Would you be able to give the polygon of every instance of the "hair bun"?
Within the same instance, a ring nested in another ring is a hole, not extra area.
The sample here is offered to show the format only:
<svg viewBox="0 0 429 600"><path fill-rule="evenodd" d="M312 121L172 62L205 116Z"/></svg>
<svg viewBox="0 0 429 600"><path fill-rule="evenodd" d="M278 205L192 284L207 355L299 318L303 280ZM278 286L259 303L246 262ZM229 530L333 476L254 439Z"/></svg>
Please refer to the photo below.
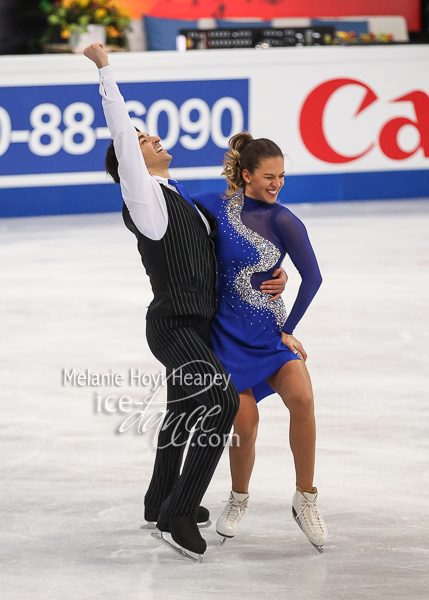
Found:
<svg viewBox="0 0 429 600"><path fill-rule="evenodd" d="M226 197L231 197L245 186L242 177L241 155L244 149L254 138L247 132L243 132L235 135L229 140L229 147L224 159L222 176L225 176L228 184L228 188L226 191Z"/></svg>
<svg viewBox="0 0 429 600"><path fill-rule="evenodd" d="M253 141L253 138L250 133L246 132L242 132L233 136L229 141L229 147L230 151L236 151L240 155L244 149L249 143Z"/></svg>
<svg viewBox="0 0 429 600"><path fill-rule="evenodd" d="M273 141L265 138L254 139L250 134L246 132L235 134L229 141L229 146L224 158L222 175L226 177L228 187L224 197L231 197L241 190L245 189L246 183L243 179L242 173L244 169L252 173L259 165L261 160L266 158L283 157L281 150Z"/></svg>

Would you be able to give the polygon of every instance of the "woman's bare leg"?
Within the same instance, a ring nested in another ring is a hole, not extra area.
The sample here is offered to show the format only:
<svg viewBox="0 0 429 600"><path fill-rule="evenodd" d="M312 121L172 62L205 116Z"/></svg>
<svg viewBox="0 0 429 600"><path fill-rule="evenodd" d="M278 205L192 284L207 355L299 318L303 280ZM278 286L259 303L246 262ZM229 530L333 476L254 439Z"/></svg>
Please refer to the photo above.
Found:
<svg viewBox="0 0 429 600"><path fill-rule="evenodd" d="M259 420L259 416L257 404L250 388L240 394L240 407L234 422L234 435L231 443L229 452L230 456L230 465L232 480L232 491L239 493L248 493L248 487L255 460L255 445Z"/></svg>
<svg viewBox="0 0 429 600"><path fill-rule="evenodd" d="M294 458L296 473L296 484L302 491L311 491L313 487L315 456L315 447L316 431L314 413L314 401L310 377L304 361L300 360L291 360L266 380L269 384L281 397L284 403L290 412L290 428L289 435L291 448Z"/></svg>
<svg viewBox="0 0 429 600"><path fill-rule="evenodd" d="M232 538L238 533L240 525L248 506L248 493L249 483L255 460L255 447L259 418L258 409L252 391L248 389L240 394L240 406L234 422L234 433L230 447L230 466L232 478L232 491L224 509L216 523L216 532L225 538Z"/></svg>

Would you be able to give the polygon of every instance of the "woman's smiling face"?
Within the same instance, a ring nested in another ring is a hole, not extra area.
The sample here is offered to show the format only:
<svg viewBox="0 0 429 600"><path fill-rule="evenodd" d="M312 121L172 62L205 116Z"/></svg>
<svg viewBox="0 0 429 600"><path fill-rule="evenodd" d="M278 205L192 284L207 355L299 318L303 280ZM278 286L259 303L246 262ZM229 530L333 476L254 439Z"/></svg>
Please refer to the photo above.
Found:
<svg viewBox="0 0 429 600"><path fill-rule="evenodd" d="M245 191L246 196L272 204L276 202L280 190L284 184L284 178L285 174L284 161L283 157L264 158L252 174L247 169L243 169L242 174L245 184Z"/></svg>

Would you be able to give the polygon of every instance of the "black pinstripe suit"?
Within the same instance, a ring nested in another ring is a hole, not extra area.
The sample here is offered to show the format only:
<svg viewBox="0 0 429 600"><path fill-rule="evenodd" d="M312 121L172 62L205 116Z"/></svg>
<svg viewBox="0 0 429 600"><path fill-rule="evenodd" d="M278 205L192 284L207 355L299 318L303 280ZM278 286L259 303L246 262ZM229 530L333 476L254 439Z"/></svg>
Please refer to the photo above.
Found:
<svg viewBox="0 0 429 600"><path fill-rule="evenodd" d="M163 514L174 516L183 515L194 516L210 481L223 450L225 438L230 430L239 405L238 393L232 383L212 386L207 389L197 383L198 379L218 374L227 379L227 374L209 346L210 323L216 309L216 266L212 239L217 229L216 219L202 207L198 206L211 225L212 234L208 235L203 222L197 212L181 195L161 185L166 202L168 213L167 231L161 240L152 240L138 232L124 204L123 215L126 225L136 235L142 260L150 279L154 295L147 314L147 337L150 349L167 370L167 412L160 432L153 474L145 499L146 506L162 507ZM180 468L190 427L198 420L198 416L205 417L197 423L181 473Z"/></svg>

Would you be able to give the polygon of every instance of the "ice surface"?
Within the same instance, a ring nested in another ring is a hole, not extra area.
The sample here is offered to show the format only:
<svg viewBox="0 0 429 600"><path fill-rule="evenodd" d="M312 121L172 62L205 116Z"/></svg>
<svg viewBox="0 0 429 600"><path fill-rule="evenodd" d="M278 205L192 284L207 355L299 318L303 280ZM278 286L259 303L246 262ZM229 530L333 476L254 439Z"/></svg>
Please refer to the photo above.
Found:
<svg viewBox="0 0 429 600"><path fill-rule="evenodd" d="M143 316L152 296L131 234L124 228L119 214L0 220L1 321L0 554L0 592L2 600L169 600L245 598L249 600L296 600L308 597L322 600L425 599L429 598L429 348L429 201L396 202L305 205L291 207L306 223L325 281L295 334L306 347L316 397L318 436L316 483L319 489L319 505L331 534L323 555L317 554L291 518L291 500L294 489L294 468L288 444L288 414L278 396L269 397L260 404L261 420L249 510L239 535L222 546L213 526L203 531L209 546L202 566L184 562L155 541L143 524L142 502L154 458L153 429L139 435L136 424L123 434L116 432L129 413L98 412L96 397L129 395L135 403L149 395L149 388L129 386L80 387L62 384L62 369L102 373L111 369L127 377L130 368L157 375L161 368L146 346ZM230 490L228 458L225 452L204 501L215 521ZM284 299L290 308L299 278L288 265L290 280Z"/></svg>

